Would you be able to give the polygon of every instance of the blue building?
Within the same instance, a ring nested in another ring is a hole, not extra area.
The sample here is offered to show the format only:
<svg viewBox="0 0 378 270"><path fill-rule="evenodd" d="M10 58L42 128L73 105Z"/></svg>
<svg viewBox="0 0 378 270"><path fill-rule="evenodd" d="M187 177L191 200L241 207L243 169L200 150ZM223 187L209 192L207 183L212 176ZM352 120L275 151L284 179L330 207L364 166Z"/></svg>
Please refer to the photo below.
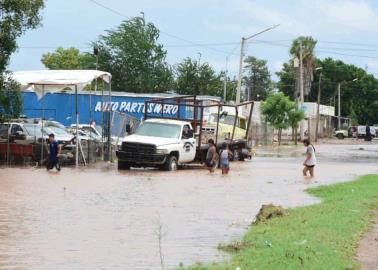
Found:
<svg viewBox="0 0 378 270"><path fill-rule="evenodd" d="M174 94L138 94L122 92L112 92L111 99L109 103L109 96L98 94L91 94L87 91L80 91L77 98L78 104L79 118L79 122L87 124L93 119L97 123L101 123L103 118L103 111L116 111L130 115L140 120L143 119L145 108L145 100L155 98L174 97ZM71 92L48 93L39 100L35 92L26 91L22 93L23 99L23 114L30 118L43 118L49 120L55 120L67 126L75 123L75 94ZM149 104L148 112L159 114L163 109L164 115L175 117L178 111L177 105L165 104L163 107L159 104ZM200 99L207 100L219 100L219 98L202 96ZM180 112L180 115L184 115L186 112Z"/></svg>

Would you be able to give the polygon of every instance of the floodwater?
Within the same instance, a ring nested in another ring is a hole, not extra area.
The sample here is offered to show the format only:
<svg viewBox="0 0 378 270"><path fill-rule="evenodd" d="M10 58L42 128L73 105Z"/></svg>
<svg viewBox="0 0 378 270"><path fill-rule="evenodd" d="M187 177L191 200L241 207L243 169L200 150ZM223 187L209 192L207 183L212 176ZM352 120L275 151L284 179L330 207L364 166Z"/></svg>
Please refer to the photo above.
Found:
<svg viewBox="0 0 378 270"><path fill-rule="evenodd" d="M154 171L134 170L130 172L118 172L113 165L100 164L93 168L78 169L65 168L59 173L32 168L0 168L0 269L66 270L87 269L161 269L160 252L163 256L165 267L176 267L180 264L189 265L199 261L204 262L224 260L228 257L217 250L217 245L239 239L246 231L261 204L274 203L289 207L319 202L304 192L306 188L321 184L328 184L352 179L359 175L378 172L378 144L344 146L322 145L317 148L320 163L316 168L316 177L312 180L301 176L302 155L292 155L293 152L303 153L303 147L287 148L280 153L281 158L256 156L252 161L232 163L230 175L223 177L218 171L214 176L201 169L184 169L173 173ZM161 236L161 249L159 249L159 236Z"/></svg>

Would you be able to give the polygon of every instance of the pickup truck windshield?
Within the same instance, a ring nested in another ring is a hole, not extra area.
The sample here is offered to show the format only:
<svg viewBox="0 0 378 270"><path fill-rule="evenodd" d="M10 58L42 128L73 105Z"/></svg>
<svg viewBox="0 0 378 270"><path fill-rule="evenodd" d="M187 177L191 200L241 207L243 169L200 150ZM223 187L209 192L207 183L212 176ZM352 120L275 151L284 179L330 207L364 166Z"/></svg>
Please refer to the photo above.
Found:
<svg viewBox="0 0 378 270"><path fill-rule="evenodd" d="M30 136L35 136L33 137L41 138L42 136L41 126L33 124L24 124L24 127L27 132Z"/></svg>
<svg viewBox="0 0 378 270"><path fill-rule="evenodd" d="M170 124L154 123L146 122L139 126L139 127L134 134L142 136L160 137L165 138L179 138L179 137L181 130L181 126L177 125Z"/></svg>

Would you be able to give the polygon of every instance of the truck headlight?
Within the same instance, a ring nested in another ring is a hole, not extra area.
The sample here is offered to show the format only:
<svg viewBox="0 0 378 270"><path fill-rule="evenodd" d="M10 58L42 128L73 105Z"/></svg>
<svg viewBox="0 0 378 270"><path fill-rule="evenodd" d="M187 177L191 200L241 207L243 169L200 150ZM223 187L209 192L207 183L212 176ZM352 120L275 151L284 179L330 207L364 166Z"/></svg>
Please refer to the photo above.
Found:
<svg viewBox="0 0 378 270"><path fill-rule="evenodd" d="M168 154L168 150L164 149L157 149L156 152L156 154Z"/></svg>

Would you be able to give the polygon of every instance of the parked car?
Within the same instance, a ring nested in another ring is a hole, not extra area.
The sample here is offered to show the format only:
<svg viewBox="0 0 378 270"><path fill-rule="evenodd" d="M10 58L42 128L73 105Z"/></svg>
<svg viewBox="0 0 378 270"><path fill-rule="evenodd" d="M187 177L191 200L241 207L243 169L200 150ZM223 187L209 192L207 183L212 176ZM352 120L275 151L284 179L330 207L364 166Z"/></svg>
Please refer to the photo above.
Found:
<svg viewBox="0 0 378 270"><path fill-rule="evenodd" d="M360 125L358 126L354 126L350 127L346 130L337 130L335 131L335 135L338 139L351 138L365 138L366 134L366 126ZM370 126L370 130L372 137L376 137L378 129L376 127Z"/></svg>
<svg viewBox="0 0 378 270"><path fill-rule="evenodd" d="M17 122L12 122L8 123L0 123L0 142L7 142L9 138L10 142L26 144L33 143L41 142L41 139L47 139L47 136L42 134L41 127L40 125L27 123Z"/></svg>
<svg viewBox="0 0 378 270"><path fill-rule="evenodd" d="M60 128L61 127L50 126L48 127L44 127L43 130L45 135L47 136L50 134L54 134L55 138L56 141L60 144L67 144L71 143L74 138L74 136L64 129Z"/></svg>
<svg viewBox="0 0 378 270"><path fill-rule="evenodd" d="M78 127L78 129L83 131L88 135L97 141L102 141L102 128L99 126L95 125L83 124L79 124ZM69 128L71 132L75 132L76 124L71 124L70 128Z"/></svg>

